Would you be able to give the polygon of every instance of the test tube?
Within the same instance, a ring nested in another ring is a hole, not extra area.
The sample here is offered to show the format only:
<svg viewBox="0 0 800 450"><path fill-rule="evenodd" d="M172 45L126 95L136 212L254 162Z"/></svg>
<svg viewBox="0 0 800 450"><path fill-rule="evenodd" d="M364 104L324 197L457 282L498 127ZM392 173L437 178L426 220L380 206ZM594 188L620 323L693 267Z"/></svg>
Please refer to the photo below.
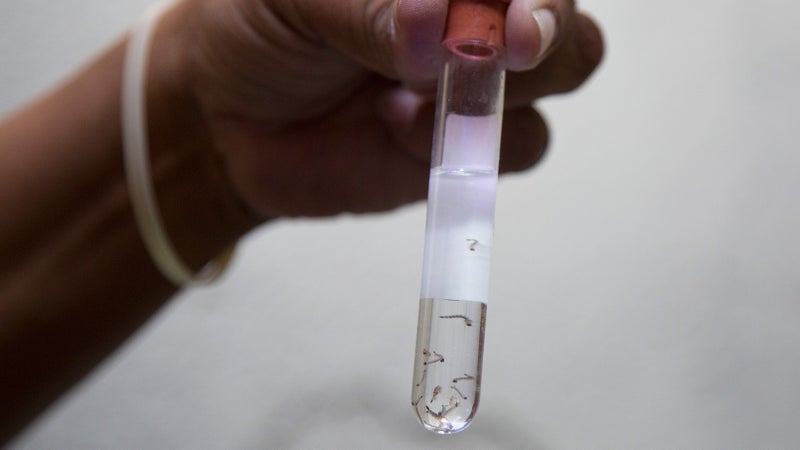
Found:
<svg viewBox="0 0 800 450"><path fill-rule="evenodd" d="M505 79L504 60L505 15L510 0L450 0L446 34L442 44L447 59L439 81L428 199L426 233L412 392L412 406L421 424L427 429L439 434L452 434L466 429L476 414L480 395L485 324L488 296Z"/></svg>

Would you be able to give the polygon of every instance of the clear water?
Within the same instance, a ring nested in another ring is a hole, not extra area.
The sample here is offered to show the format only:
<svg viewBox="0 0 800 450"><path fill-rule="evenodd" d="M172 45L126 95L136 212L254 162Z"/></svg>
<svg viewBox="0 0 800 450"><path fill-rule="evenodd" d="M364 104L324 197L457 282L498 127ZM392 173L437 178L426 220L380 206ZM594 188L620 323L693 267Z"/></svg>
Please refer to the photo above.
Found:
<svg viewBox="0 0 800 450"><path fill-rule="evenodd" d="M411 401L417 416L424 428L439 434L452 434L466 429L476 414L479 402L486 313L486 304L482 302L424 298L420 300L419 316Z"/></svg>

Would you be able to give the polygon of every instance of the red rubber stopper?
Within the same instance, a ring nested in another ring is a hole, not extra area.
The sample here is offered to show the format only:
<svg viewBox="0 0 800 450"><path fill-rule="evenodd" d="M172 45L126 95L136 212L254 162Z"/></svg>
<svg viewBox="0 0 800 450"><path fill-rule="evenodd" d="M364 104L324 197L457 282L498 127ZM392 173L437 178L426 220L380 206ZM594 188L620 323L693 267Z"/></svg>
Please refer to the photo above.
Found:
<svg viewBox="0 0 800 450"><path fill-rule="evenodd" d="M453 40L476 40L494 46L503 47L505 43L505 16L510 0L450 0L446 32L445 42Z"/></svg>

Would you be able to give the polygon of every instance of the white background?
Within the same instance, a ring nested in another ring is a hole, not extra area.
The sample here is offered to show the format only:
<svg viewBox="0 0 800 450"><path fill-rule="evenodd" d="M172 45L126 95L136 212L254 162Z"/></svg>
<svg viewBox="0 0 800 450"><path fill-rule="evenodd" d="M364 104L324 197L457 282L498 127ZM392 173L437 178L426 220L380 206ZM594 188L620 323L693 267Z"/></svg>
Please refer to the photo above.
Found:
<svg viewBox="0 0 800 450"><path fill-rule="evenodd" d="M481 412L472 427L462 435L442 439L416 426L409 403L424 225L422 203L389 214L315 221L293 220L271 225L245 239L230 277L215 287L178 296L134 339L25 433L11 448L232 449L269 448L671 448L738 449L799 447L800 441L800 153L797 142L800 95L800 36L796 24L800 9L796 2L587 0L580 3L603 24L608 46L605 62L592 81L577 94L542 102L554 132L549 156L533 173L504 179L500 185ZM0 114L10 111L69 73L125 29L149 3L145 0L0 1Z"/></svg>

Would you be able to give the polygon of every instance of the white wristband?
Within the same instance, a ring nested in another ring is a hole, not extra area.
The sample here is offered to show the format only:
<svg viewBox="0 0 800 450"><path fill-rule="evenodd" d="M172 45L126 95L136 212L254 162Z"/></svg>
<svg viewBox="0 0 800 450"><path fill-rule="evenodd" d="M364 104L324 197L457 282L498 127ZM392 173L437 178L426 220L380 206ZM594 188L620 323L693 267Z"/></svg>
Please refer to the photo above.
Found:
<svg viewBox="0 0 800 450"><path fill-rule="evenodd" d="M122 77L121 108L121 122L123 142L123 153L127 182L134 214L141 236L152 259L163 275L178 286L199 285L207 284L217 279L227 266L230 256L230 252L209 263L196 275L180 258L166 233L155 198L153 182L150 170L150 162L148 146L146 104L146 87L147 65L152 37L159 18L171 3L163 2L149 8L138 23L132 29L128 41Z"/></svg>

